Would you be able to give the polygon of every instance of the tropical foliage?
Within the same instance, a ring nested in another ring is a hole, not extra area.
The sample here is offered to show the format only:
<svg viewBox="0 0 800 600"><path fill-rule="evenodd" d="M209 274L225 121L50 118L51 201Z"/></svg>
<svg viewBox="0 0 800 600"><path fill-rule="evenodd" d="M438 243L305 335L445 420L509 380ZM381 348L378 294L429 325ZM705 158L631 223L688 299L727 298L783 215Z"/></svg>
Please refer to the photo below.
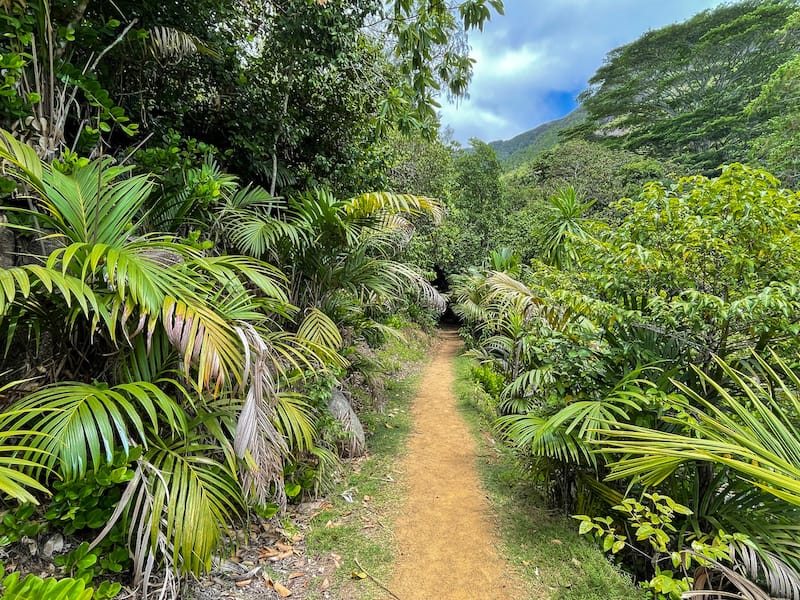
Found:
<svg viewBox="0 0 800 600"><path fill-rule="evenodd" d="M590 87L580 97L588 116L586 123L578 126L575 131L608 144L646 152L662 159L676 158L689 169L710 172L722 163L742 159L752 138L755 123L744 117L743 110L758 96L771 75L797 53L796 19L791 16L798 10L796 3L777 0L768 2L746 1L723 5L700 13L685 22L651 31L632 43L613 50L589 82Z"/></svg>
<svg viewBox="0 0 800 600"><path fill-rule="evenodd" d="M328 450L317 446L317 421L326 409L281 388L301 390L312 373L338 373L348 364L343 353L369 330L384 327L372 319L415 289L437 310L442 298L415 269L393 259L412 235L414 215L441 216L437 202L424 197L373 192L342 201L320 188L287 200L276 199L259 187L245 187L207 161L199 170L206 192L200 195L190 170L186 188L172 194L165 188L155 195L152 177L102 159L47 163L5 131L0 154L28 207L8 207L15 226L43 237L41 249L2 273L2 330L9 359L16 352L41 364L40 377L5 386L4 397L10 404L0 417L2 431L15 442L4 447L2 490L19 501L36 502L57 482L80 482L123 456L122 470L131 469L99 540L118 524L127 530L135 583L146 598L153 574L160 570L159 587L176 593L180 574L205 572L229 525L245 516L248 505L285 504L284 467L301 455L324 457ZM25 359L6 362L23 376L29 371ZM164 226L162 231L144 228L155 223ZM287 265L283 270L265 260Z"/></svg>
<svg viewBox="0 0 800 600"><path fill-rule="evenodd" d="M622 217L617 228L582 216L585 206L568 187L555 196L541 231L542 260L514 270L501 261L456 279L453 294L472 356L480 363L473 375L495 399L497 432L528 461L531 475L552 503L582 515L603 514L614 506L618 515L584 519L582 534L595 532L606 550L620 554L627 565L649 585L656 597L678 598L695 584L704 586L716 578L722 590L747 589L748 576L775 594L794 593L800 559L797 550L797 434L796 315L797 248L800 232L796 221L798 194L781 188L768 173L740 165L729 165L715 178L685 177L668 187L660 183L646 184L637 200L624 199L611 207ZM692 575L688 552L718 578ZM643 493L658 505L647 510L670 521L655 522L644 514ZM748 570L748 560L764 566Z"/></svg>
<svg viewBox="0 0 800 600"><path fill-rule="evenodd" d="M9 574L4 589L112 598L120 590L109 581L90 587L100 555L143 597L179 594L183 577L204 572L232 529L252 514L275 515L294 499L326 489L342 455L364 450L348 388L357 385L379 395L382 368L373 350L407 314L430 326L446 301L430 281L451 289L476 380L491 398L497 435L516 451L547 502L579 516L581 533L593 536L657 597L800 597L799 467L800 195L790 189L797 181L798 6L794 0L724 4L612 51L584 91L567 140L556 143L554 128L534 147L523 148L533 134L493 146L473 139L468 148L437 136L439 96L464 97L473 70L466 36L504 10L500 0L263 0L190 0L186 2L29 0L0 2L0 337L3 347L0 388L0 546L57 526L83 544L59 559L66 576L60 581ZM515 168L504 173L496 148Z"/></svg>

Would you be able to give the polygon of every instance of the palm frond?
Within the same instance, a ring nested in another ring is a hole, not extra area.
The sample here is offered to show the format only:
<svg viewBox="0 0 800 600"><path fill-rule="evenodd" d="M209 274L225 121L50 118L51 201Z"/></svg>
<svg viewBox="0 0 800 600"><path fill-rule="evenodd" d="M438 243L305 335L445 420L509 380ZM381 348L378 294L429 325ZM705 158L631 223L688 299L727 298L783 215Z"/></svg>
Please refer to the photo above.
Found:
<svg viewBox="0 0 800 600"><path fill-rule="evenodd" d="M219 54L204 43L198 37L176 28L164 26L155 26L148 29L148 48L155 58L161 59L165 58L177 61L198 52L219 58Z"/></svg>
<svg viewBox="0 0 800 600"><path fill-rule="evenodd" d="M568 432L562 428L555 429L547 427L547 419L533 414L501 416L495 423L498 432L516 447L524 452L539 456L545 456L565 462L596 465L596 458L591 452L590 447L581 440L575 432Z"/></svg>
<svg viewBox="0 0 800 600"><path fill-rule="evenodd" d="M43 178L45 169L44 164L34 150L29 146L15 139L12 134L4 129L0 129L0 159L11 167L12 175L32 188L40 194L44 194Z"/></svg>
<svg viewBox="0 0 800 600"><path fill-rule="evenodd" d="M505 387L502 394L504 398L512 398L535 397L537 393L554 383L556 375L551 364L545 366L527 370L521 373Z"/></svg>
<svg viewBox="0 0 800 600"><path fill-rule="evenodd" d="M42 435L31 431L3 429L0 433L0 441L10 440L8 445L0 445L0 492L22 503L29 503L38 504L39 502L33 492L49 494L49 490L36 479L25 473L22 469L39 470L46 468L42 461L46 457L46 452L30 446L23 446L19 442L22 436L31 436ZM0 393L16 387L27 380L11 381L0 386ZM0 413L0 421L7 418L13 418L20 415L18 411L9 410ZM22 454L28 455L28 459L20 458Z"/></svg>
<svg viewBox="0 0 800 600"><path fill-rule="evenodd" d="M243 503L240 487L233 472L212 457L219 447L199 443L190 439L171 441L156 440L144 458L154 469L149 473L145 472L144 483L152 500L152 506L138 515L139 522L131 527L131 531L148 529L151 548L158 549L161 534L165 536L171 561L179 572L200 575L210 569L212 556L231 520L241 514Z"/></svg>
<svg viewBox="0 0 800 600"><path fill-rule="evenodd" d="M314 448L316 436L315 420L316 416L313 407L305 401L302 395L288 392L282 392L278 394L278 399L275 407L273 421L278 431L287 441L289 447L298 451L310 451Z"/></svg>
<svg viewBox="0 0 800 600"><path fill-rule="evenodd" d="M800 505L800 436L795 425L800 403L797 395L785 382L796 378L791 369L775 355L772 359L781 371L782 377L761 358L757 357L783 393L781 399L776 398L767 382L739 373L718 357L715 361L739 392L736 396L709 375L696 369L701 381L718 396L713 403L680 382L673 382L697 407L685 403L684 413L664 420L685 428L691 435L657 431L628 424L619 424L618 429L605 432L607 438L599 452L619 453L627 456L613 464L611 478L638 477L646 484L654 484L663 480L680 465L688 461L705 461L728 467L766 492L795 505ZM789 414L785 407L788 403L793 413Z"/></svg>
<svg viewBox="0 0 800 600"><path fill-rule="evenodd" d="M45 387L26 396L12 405L10 411L0 415L0 430L31 430L20 438L20 443L29 448L19 456L36 464L24 470L35 472L42 467L58 472L67 480L74 480L84 476L88 469L95 469L112 461L115 451L120 448L127 453L133 444L147 445L146 424L154 431L165 423L175 432L186 432L186 416L178 404L153 384L144 382L130 382L111 387L74 382L63 382Z"/></svg>
<svg viewBox="0 0 800 600"><path fill-rule="evenodd" d="M772 600L776 598L788 600L800 600L800 574L776 556L755 549L747 543L733 542L730 546L730 565L715 560L707 561L707 565L695 569L693 590L682 595L682 598L697 598L703 600L714 600L720 597L720 586L714 582L720 580L735 589L736 593L722 592L723 597L740 598L747 598L751 600ZM688 552L697 557L693 551Z"/></svg>
<svg viewBox="0 0 800 600"><path fill-rule="evenodd" d="M243 383L248 386L245 402L238 417L234 439L234 452L244 462L240 474L245 494L262 504L274 496L282 506L286 500L283 484L283 460L289 451L286 439L278 431L273 420L273 416L278 399L278 391L270 367L271 349L252 325L243 324L238 331L247 349L249 357L249 366Z"/></svg>
<svg viewBox="0 0 800 600"><path fill-rule="evenodd" d="M280 269L260 260L247 256L225 255L212 257L196 257L186 262L185 269L213 278L221 286L239 288L242 282L251 284L261 292L260 300L264 308L266 298L270 301L270 310L287 318L297 310L289 302L286 289L287 277Z"/></svg>
<svg viewBox="0 0 800 600"><path fill-rule="evenodd" d="M70 241L117 245L134 231L138 216L152 189L152 181L144 174L121 179L122 175L127 175L132 168L112 166L110 159L92 161L84 166L76 168L70 176L48 167L44 170L44 183L43 194L39 201L46 210L46 222Z"/></svg>
<svg viewBox="0 0 800 600"><path fill-rule="evenodd" d="M185 373L190 373L192 364L197 366L197 381L203 387L211 389L219 389L230 377L235 381L241 380L246 361L240 340L233 327L220 315L210 307L198 301L190 302L168 296L164 300L162 311L162 322L170 342L182 354Z"/></svg>
<svg viewBox="0 0 800 600"><path fill-rule="evenodd" d="M117 308L126 307L122 314L127 316L135 309L144 315L157 315L161 308L167 293L175 290L176 286L182 278L180 272L168 270L169 265L157 252L163 248L166 257L170 255L170 250L173 246L156 242L146 241L126 243L122 245L99 243L76 242L56 250L48 257L47 266L50 270L60 269L64 274L68 272L85 280L90 275L96 275L103 278L117 299Z"/></svg>
<svg viewBox="0 0 800 600"><path fill-rule="evenodd" d="M68 308L74 303L78 305L83 313L88 318L91 312L107 321L109 320L108 312L92 290L82 279L39 265L25 265L8 269L0 269L0 318L8 312L9 308L14 302L27 299L41 287L49 294L59 292Z"/></svg>
<svg viewBox="0 0 800 600"><path fill-rule="evenodd" d="M404 263L392 261L386 261L383 266L385 276L389 277L396 276L403 279L399 280L406 285L411 287L425 303L428 307L441 313L445 312L447 305L447 298L432 285L424 276L411 266Z"/></svg>
<svg viewBox="0 0 800 600"><path fill-rule="evenodd" d="M297 337L304 340L334 350L341 348L342 342L342 338L338 328L334 322L324 313L316 308L311 308L306 311L305 317L298 327Z"/></svg>
<svg viewBox="0 0 800 600"><path fill-rule="evenodd" d="M402 214L412 215L429 214L437 224L441 222L444 214L442 206L435 199L419 196L386 192L370 192L347 200L343 205L346 213L353 218L360 219L373 216L379 213Z"/></svg>
<svg viewBox="0 0 800 600"><path fill-rule="evenodd" d="M308 232L294 224L265 214L240 209L235 211L231 210L226 212L227 216L235 217L236 226L228 232L230 239L238 250L247 255L259 258L265 257L280 241L285 240L296 246L306 243L308 239Z"/></svg>

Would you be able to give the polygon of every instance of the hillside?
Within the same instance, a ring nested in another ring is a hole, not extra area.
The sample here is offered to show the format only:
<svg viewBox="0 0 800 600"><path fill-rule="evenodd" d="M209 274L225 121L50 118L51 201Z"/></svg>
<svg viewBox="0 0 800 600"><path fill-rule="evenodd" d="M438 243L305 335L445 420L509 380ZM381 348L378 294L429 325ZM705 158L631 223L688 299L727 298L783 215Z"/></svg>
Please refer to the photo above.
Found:
<svg viewBox="0 0 800 600"><path fill-rule="evenodd" d="M558 132L579 124L585 117L585 111L579 107L563 118L547 122L535 128L520 134L508 140L490 142L490 146L494 149L502 165L507 169L513 168L534 157L538 154L552 147L559 142Z"/></svg>

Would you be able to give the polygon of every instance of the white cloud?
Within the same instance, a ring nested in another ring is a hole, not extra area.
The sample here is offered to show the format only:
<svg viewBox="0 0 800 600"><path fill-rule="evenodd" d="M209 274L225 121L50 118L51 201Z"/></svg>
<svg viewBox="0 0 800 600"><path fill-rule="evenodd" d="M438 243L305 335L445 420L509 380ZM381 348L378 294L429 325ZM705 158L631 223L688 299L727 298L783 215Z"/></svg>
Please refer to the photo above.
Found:
<svg viewBox="0 0 800 600"><path fill-rule="evenodd" d="M494 55L490 52L482 51L479 47L474 49L472 54L481 73L493 78L503 78L524 76L525 72L543 58L542 54L532 51L527 45L517 49L506 50L499 55Z"/></svg>
<svg viewBox="0 0 800 600"><path fill-rule="evenodd" d="M468 136L455 135L456 139L465 144L470 137L477 137L484 140L496 139L490 136L496 131L507 132L514 131L516 126L514 122L493 111L466 104L459 106L449 104L443 106L440 112L442 121L456 133L460 131L469 131Z"/></svg>

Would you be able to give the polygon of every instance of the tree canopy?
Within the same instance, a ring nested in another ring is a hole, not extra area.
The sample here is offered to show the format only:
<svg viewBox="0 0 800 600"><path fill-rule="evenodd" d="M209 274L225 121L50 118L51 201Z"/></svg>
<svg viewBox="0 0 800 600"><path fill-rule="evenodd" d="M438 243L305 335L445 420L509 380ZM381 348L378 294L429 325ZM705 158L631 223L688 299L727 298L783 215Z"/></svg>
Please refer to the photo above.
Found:
<svg viewBox="0 0 800 600"><path fill-rule="evenodd" d="M796 2L781 0L760 1L746 0L702 12L684 22L648 32L633 43L618 48L609 53L604 64L589 81L590 86L579 98L588 115L586 123L572 130L608 144L650 153L659 158L677 158L690 170L711 171L723 163L743 158L753 128L742 112L760 93L772 73L799 51L795 27L788 32L785 27L797 9Z"/></svg>

